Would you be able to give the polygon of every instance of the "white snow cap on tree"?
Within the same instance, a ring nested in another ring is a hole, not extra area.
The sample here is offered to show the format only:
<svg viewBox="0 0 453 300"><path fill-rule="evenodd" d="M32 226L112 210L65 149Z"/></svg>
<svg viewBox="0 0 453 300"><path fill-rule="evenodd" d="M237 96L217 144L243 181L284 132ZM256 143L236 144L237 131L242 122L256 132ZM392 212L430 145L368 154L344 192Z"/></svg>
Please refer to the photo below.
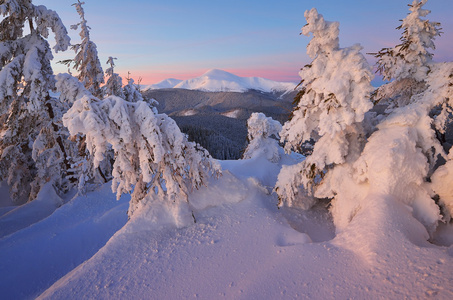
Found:
<svg viewBox="0 0 453 300"><path fill-rule="evenodd" d="M400 39L402 43L392 48L384 48L374 55L379 59L377 63L378 67L378 71L382 74L385 80L412 78L418 81L423 81L427 75L429 70L428 62L431 62L433 54L429 52L429 49L435 49L434 38L440 35L440 23L436 22L431 22L422 18L428 15L431 11L421 8L426 4L427 0L414 0L410 6L410 12L407 17L402 20L402 24L396 29L403 29L403 33Z"/></svg>
<svg viewBox="0 0 453 300"><path fill-rule="evenodd" d="M187 215L180 215L182 206L187 208L187 194L207 183L208 178L212 175L216 175L221 171L218 163L211 158L207 151L188 141L186 136L182 134L174 121L164 114L155 114L148 104L142 101L132 103L115 96L111 96L101 101L87 97L83 97L75 102L73 106L64 117L64 123L69 129L72 134L82 133L86 135L87 146L94 159L95 168L102 161L107 148L110 144L115 152L112 189L119 198L120 194L133 192L129 212L130 217L138 208L146 206L151 207L157 205L178 211L173 216L175 224L179 226L187 224Z"/></svg>
<svg viewBox="0 0 453 300"><path fill-rule="evenodd" d="M339 22L333 22L325 21L323 15L317 13L316 7L309 10L305 11L304 16L307 22L307 23L302 29L302 34L308 36L313 35L312 39L307 46L307 54L313 59L320 55L327 54L331 51L339 49Z"/></svg>
<svg viewBox="0 0 453 300"><path fill-rule="evenodd" d="M308 24L302 28L304 34L308 36L312 32L314 37L307 47L307 52L314 60L302 69L299 74L302 79L302 88L299 94L300 99L297 107L293 114L292 120L284 125L281 135L283 140L287 141L286 149L297 148L305 141L328 134L332 137L338 132L343 130L354 123L362 121L365 113L373 106L368 97L373 89L370 82L373 77L372 71L366 60L360 52L361 48L358 44L348 48L338 48L338 23L327 22L315 9L305 12Z"/></svg>
<svg viewBox="0 0 453 300"><path fill-rule="evenodd" d="M278 141L270 136L274 135L277 139L283 126L278 121L274 120L270 117L266 117L263 113L253 113L247 121L248 131L248 136L249 144L244 153L244 159L252 158L256 156L265 155L268 160L272 162L278 162L280 158Z"/></svg>

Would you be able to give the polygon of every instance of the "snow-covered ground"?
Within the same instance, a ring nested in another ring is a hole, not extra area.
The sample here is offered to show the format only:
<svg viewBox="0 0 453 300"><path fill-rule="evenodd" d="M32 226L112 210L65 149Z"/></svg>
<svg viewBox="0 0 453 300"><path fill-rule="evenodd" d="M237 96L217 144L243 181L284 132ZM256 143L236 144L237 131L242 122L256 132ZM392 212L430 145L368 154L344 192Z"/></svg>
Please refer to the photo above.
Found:
<svg viewBox="0 0 453 300"><path fill-rule="evenodd" d="M202 75L198 77L186 80L166 79L156 84L145 87L144 90L149 89L174 88L178 88L192 90L198 90L210 92L245 92L249 90L256 90L267 93L278 92L289 92L293 91L297 84L289 82L279 82L257 77L241 77L225 71L216 69L213 69L206 72Z"/></svg>
<svg viewBox="0 0 453 300"><path fill-rule="evenodd" d="M444 226L441 236L443 247L426 241L426 230L411 214L407 207L391 198L375 194L358 213L347 228L337 235L326 207L319 205L308 211L292 208L277 209L277 198L271 191L282 164L295 163L295 158L284 157L280 164L271 163L261 156L247 160L222 161L223 175L220 179L211 181L208 188L195 191L190 198L197 223L184 228L176 228L170 225L156 224L151 216L139 215L127 222L128 197L116 201L108 183L86 196L75 197L49 215L31 224L29 219L36 207L24 206L22 210L31 210L22 220L27 227L19 226L0 239L0 287L2 299L151 299L347 299L393 299L420 298L453 299L453 243L451 226ZM0 218L1 226L8 224L8 216L13 210Z"/></svg>

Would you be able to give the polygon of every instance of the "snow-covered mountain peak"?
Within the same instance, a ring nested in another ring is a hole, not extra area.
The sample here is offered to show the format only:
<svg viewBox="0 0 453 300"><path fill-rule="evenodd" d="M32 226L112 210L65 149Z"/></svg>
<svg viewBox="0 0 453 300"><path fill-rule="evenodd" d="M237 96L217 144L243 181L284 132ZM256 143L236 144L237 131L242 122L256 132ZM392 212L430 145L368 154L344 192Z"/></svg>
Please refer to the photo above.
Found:
<svg viewBox="0 0 453 300"><path fill-rule="evenodd" d="M178 82L172 86L167 86L170 81L165 80L157 84L149 86L150 89L167 88L176 88L192 90L198 90L210 92L245 92L249 90L256 90L269 93L274 92L285 92L294 90L296 84L289 82L279 82L257 77L241 77L223 70L215 69L211 69L198 77Z"/></svg>
<svg viewBox="0 0 453 300"><path fill-rule="evenodd" d="M238 76L223 70L217 69L210 69L202 75L199 77L202 77L213 80L222 80L235 81L239 81L240 79L240 77Z"/></svg>
<svg viewBox="0 0 453 300"><path fill-rule="evenodd" d="M154 89L160 89L173 88L173 87L183 81L179 79L169 78L167 79L165 79L155 84L149 85L144 87L143 90Z"/></svg>

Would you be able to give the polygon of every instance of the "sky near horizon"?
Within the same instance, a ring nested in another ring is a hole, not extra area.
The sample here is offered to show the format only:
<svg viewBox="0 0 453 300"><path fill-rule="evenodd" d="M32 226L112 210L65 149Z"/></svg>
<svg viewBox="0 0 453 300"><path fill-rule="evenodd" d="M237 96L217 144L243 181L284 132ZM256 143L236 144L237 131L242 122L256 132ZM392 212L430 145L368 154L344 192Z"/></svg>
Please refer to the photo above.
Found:
<svg viewBox="0 0 453 300"><path fill-rule="evenodd" d="M311 37L300 35L301 27L305 24L304 11L316 7L327 21L340 21L340 46L345 47L358 43L364 47L363 54L377 51L384 47L391 47L398 43L401 32L395 29L409 11L407 6L413 0L383 0L377 1L335 0L289 0L279 1L235 0L226 1L208 0L177 1L173 0L131 0L127 1L111 0L84 0L84 7L92 41L96 43L103 69L109 56L116 57L116 71L124 78L130 72L133 79L142 78L142 84L152 84L167 78L187 79L199 76L209 69L217 68L245 77L261 77L279 81L299 81L298 71L310 61L305 49ZM431 0L423 7L432 11L427 17L431 21L441 22L443 35L436 39L435 61L453 61L453 0ZM80 39L76 30L71 30L69 26L79 22L79 17L72 5L76 0L33 0L34 5L43 5L59 14L67 28L73 43L78 43ZM55 61L74 57L74 53L70 50L55 55ZM54 64L55 73L68 71L65 66ZM371 64L375 62L371 56L365 55Z"/></svg>

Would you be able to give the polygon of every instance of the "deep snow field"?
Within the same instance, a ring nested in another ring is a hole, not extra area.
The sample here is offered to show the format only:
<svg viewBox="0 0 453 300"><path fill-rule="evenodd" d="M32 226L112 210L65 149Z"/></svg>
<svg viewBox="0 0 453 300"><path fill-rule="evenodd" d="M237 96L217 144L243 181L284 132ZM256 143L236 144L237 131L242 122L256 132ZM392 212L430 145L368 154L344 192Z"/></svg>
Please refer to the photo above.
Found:
<svg viewBox="0 0 453 300"><path fill-rule="evenodd" d="M373 194L344 231L337 234L326 207L318 206L308 211L292 208L277 209L277 196L271 192L282 164L294 163L298 158L285 157L280 164L273 164L261 156L249 160L221 161L224 176L210 182L209 187L194 192L190 199L197 223L184 228L174 228L157 209L151 213L134 215L131 220L127 221L128 197L124 195L118 202L107 184L84 196L68 195L64 200L57 196L51 187L46 187L35 201L20 207L12 207L5 186L0 186L0 299L292 299L426 299L453 299L453 227L445 224L436 237L435 243L430 243L424 227L414 219L406 206L385 195Z"/></svg>

